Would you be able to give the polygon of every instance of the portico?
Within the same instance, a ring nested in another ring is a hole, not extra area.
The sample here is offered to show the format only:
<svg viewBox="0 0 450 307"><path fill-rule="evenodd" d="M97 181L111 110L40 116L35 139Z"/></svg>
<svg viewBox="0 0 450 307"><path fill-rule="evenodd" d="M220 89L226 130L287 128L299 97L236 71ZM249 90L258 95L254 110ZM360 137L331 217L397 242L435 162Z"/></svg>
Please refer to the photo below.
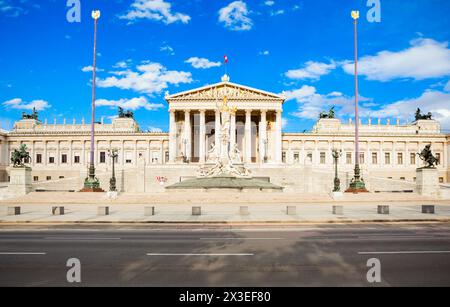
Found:
<svg viewBox="0 0 450 307"><path fill-rule="evenodd" d="M232 147L235 143L236 153L245 164L260 163L282 164L282 108L285 98L275 94L232 83L229 81L229 77L225 75L220 83L172 95L166 95L166 100L169 105L170 118L169 147L169 158L171 163L181 163L185 162L200 163L206 163L213 160L219 154L220 146L216 146L220 141L221 126L220 121L220 106L226 98L229 107L237 111L231 115L230 124L230 142Z"/></svg>

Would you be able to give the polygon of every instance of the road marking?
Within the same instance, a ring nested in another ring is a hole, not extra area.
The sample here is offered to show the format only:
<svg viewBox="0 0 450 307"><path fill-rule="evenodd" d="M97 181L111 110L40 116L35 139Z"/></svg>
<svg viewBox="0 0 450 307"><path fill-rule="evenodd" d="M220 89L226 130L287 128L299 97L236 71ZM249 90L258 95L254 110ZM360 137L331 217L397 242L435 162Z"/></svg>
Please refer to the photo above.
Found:
<svg viewBox="0 0 450 307"><path fill-rule="evenodd" d="M200 238L200 240L284 240L284 238L244 238L226 237L208 237L206 238Z"/></svg>
<svg viewBox="0 0 450 307"><path fill-rule="evenodd" d="M77 241L84 240L121 240L121 238L114 238L110 237L110 238L90 237L92 238L86 237L46 237L43 239L48 240L73 240Z"/></svg>
<svg viewBox="0 0 450 307"><path fill-rule="evenodd" d="M237 253L233 254L217 253L206 254L190 253L178 253L180 254L172 253L147 253L147 256L213 256L211 257L220 256L254 256L254 254L250 253Z"/></svg>
<svg viewBox="0 0 450 307"><path fill-rule="evenodd" d="M450 254L450 251L386 251L382 252L358 252L358 254L363 255L375 255L380 254L378 255L387 254Z"/></svg>
<svg viewBox="0 0 450 307"><path fill-rule="evenodd" d="M46 253L44 252L0 252L0 255L46 255Z"/></svg>

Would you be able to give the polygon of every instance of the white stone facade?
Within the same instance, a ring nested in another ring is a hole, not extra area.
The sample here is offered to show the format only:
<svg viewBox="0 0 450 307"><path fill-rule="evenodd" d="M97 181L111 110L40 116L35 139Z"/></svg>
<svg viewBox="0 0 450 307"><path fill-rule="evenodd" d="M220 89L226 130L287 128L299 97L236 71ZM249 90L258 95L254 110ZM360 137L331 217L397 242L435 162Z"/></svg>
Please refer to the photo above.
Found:
<svg viewBox="0 0 450 307"><path fill-rule="evenodd" d="M332 149L342 150L339 168L340 174L352 174L354 165L354 123L343 123L337 119L320 119L309 133L282 133L282 114L284 98L279 95L232 83L226 77L219 83L165 97L169 106L168 120L170 128L168 133L143 133L132 118L116 118L110 123L96 123L95 165L107 185L112 160L108 156L108 149L119 149L119 156L116 162L118 177L127 178L118 183L125 190L143 192L160 187L154 177L167 176L168 182L178 182L182 176L194 176L196 169L214 155L220 135L220 127L216 120L220 114L218 110L226 97L227 105L236 112L231 121L231 143L236 145L242 160L258 176L280 178L278 184L300 182L302 177L312 170L326 174L325 181L331 183L333 168ZM426 144L431 144L433 153L441 160L438 166L438 181L450 182L450 135L443 134L437 121L420 121L405 125L398 122L390 123L377 120L369 120L360 126L360 152L362 173L365 178L369 177L414 183L417 168L424 165L417 155ZM32 168L32 181L37 185L52 181L76 178L80 188L89 162L90 138L90 124L83 122L50 123L27 119L18 121L11 132L0 131L0 181L8 181L7 171L11 152L22 144L27 144L32 159L28 165Z"/></svg>

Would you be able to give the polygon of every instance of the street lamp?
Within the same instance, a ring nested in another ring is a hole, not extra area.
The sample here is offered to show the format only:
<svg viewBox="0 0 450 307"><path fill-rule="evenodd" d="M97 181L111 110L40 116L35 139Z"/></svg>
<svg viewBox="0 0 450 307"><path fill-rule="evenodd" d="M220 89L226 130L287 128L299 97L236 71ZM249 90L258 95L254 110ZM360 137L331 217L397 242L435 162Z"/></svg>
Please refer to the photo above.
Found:
<svg viewBox="0 0 450 307"><path fill-rule="evenodd" d="M341 191L340 186L340 180L338 176L338 163L339 159L342 155L342 150L333 149L332 154L334 161L335 166L335 170L334 187L333 192L339 192Z"/></svg>
<svg viewBox="0 0 450 307"><path fill-rule="evenodd" d="M96 72L97 40L97 29L98 21L101 15L99 10L97 10L92 12L92 17L94 20L94 39L93 62L93 69L92 92L92 96L91 111L92 115L91 124L91 133L90 160L89 173L87 178L85 180L84 187L81 192L104 192L100 187L100 183L98 179L95 175L94 151L95 147L94 143L95 139L94 135L95 133L95 108L96 86Z"/></svg>
<svg viewBox="0 0 450 307"><path fill-rule="evenodd" d="M354 67L355 89L355 160L354 177L351 182L349 187L346 192L355 194L364 192L368 192L362 179L360 174L359 157L359 117L358 102L359 98L358 93L359 93L358 86L358 55L357 32L357 21L359 18L359 11L352 11L351 16L354 21Z"/></svg>
<svg viewBox="0 0 450 307"><path fill-rule="evenodd" d="M115 171L115 160L117 159L118 155L118 150L116 149L111 149L113 150L109 150L108 153L109 156L112 160L112 176L110 180L110 187L109 191L112 192L117 192L116 182Z"/></svg>

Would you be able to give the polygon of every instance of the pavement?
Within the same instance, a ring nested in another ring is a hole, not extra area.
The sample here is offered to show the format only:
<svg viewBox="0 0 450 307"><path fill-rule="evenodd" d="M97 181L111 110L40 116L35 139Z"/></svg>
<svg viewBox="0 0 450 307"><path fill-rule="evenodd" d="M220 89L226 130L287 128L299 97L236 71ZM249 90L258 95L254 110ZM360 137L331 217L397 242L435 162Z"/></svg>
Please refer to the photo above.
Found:
<svg viewBox="0 0 450 307"><path fill-rule="evenodd" d="M149 226L107 225L94 227L81 225L75 226L0 226L0 286L167 286L194 287L217 286L235 287L318 286L450 286L450 223L396 224L376 224L356 225L324 225L285 227L275 227L225 226L201 228L194 226L180 226L176 228L169 225ZM81 284L68 283L66 277L69 267L65 266L69 258L77 258L80 262ZM367 280L368 260L373 258L379 259L381 283L371 283Z"/></svg>
<svg viewBox="0 0 450 307"><path fill-rule="evenodd" d="M240 224L275 223L288 224L311 223L335 223L429 221L450 221L450 201L423 198L416 195L394 194L385 195L377 194L368 194L348 195L336 200L320 195L310 195L275 193L268 193L261 197L261 193L247 194L220 193L220 195L205 193L197 195L184 195L184 199L178 193L149 194L125 194L114 200L107 200L103 193L32 193L21 198L0 202L0 224L29 223L39 224L68 223L184 223L206 224L213 223ZM435 214L422 214L422 205L435 205ZM390 210L389 215L377 214L378 205L388 205ZM8 215L8 207L17 206L21 207L21 215ZM53 206L64 206L65 215L52 215ZM103 217L97 213L100 206L109 206L109 215ZM146 207L155 207L155 215L147 217L144 213ZM333 214L333 206L343 206L343 214ZM201 216L192 215L192 207L201 207ZM287 206L295 207L295 214L287 215ZM248 212L241 212L241 207L246 207ZM215 198L215 202L208 201Z"/></svg>

